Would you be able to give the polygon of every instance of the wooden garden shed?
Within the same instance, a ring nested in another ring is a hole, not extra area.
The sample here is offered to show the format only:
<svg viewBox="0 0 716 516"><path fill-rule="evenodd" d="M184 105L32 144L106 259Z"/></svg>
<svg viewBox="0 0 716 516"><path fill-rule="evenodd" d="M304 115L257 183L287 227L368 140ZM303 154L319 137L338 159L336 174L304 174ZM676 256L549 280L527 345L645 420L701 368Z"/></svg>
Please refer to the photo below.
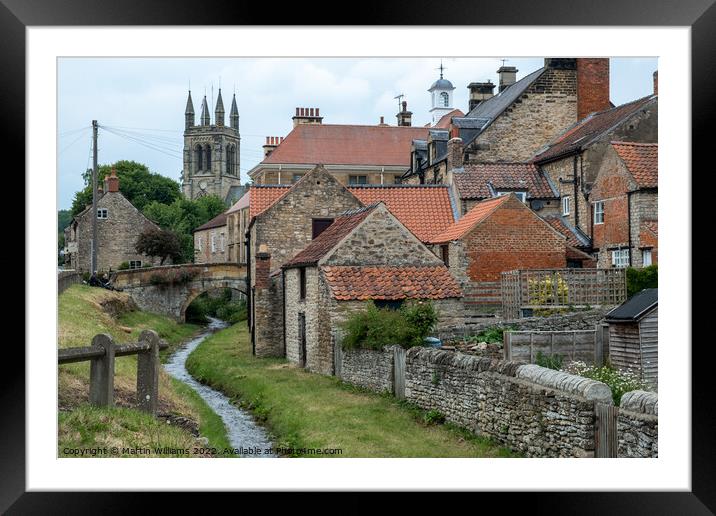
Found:
<svg viewBox="0 0 716 516"><path fill-rule="evenodd" d="M632 371L638 374L643 381L653 388L657 389L658 375L658 288L643 290L605 315L605 321L609 326L609 358L612 365L619 369Z"/></svg>

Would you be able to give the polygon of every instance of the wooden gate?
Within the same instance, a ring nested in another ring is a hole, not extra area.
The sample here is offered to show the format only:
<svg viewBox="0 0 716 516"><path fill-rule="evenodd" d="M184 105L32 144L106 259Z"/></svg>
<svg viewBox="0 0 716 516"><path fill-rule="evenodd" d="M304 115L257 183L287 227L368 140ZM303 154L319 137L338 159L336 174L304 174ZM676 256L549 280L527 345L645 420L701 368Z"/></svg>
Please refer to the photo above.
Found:
<svg viewBox="0 0 716 516"><path fill-rule="evenodd" d="M394 372L394 394L397 399L405 399L405 362L406 350L399 346L394 346L393 368Z"/></svg>
<svg viewBox="0 0 716 516"><path fill-rule="evenodd" d="M618 455L618 444L617 421L619 410L618 406L607 405L599 403L595 403L595 414L596 418L595 425L595 458L616 458Z"/></svg>

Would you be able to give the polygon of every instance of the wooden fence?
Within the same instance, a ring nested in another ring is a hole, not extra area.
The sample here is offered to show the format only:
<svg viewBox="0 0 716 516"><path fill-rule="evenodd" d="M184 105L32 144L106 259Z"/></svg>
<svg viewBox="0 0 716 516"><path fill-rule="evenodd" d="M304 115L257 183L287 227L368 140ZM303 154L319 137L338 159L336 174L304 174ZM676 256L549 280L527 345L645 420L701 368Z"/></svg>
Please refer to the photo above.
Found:
<svg viewBox="0 0 716 516"><path fill-rule="evenodd" d="M588 269L568 268L556 269L515 270L501 273L501 290L503 318L517 318L522 316L523 309L548 308L575 306L589 306L618 305L625 301L627 296L625 269Z"/></svg>
<svg viewBox="0 0 716 516"><path fill-rule="evenodd" d="M78 284L82 282L81 274L76 271L72 270L65 271L60 271L58 274L58 295L62 293L70 286L74 284Z"/></svg>
<svg viewBox="0 0 716 516"><path fill-rule="evenodd" d="M602 365L604 361L604 347L599 326L594 330L540 331L504 331L503 336L503 348L505 360L513 360L531 363L536 363L539 354L545 357L552 357L559 355L566 361L573 361L578 360L590 364Z"/></svg>
<svg viewBox="0 0 716 516"><path fill-rule="evenodd" d="M155 331L145 329L141 334L138 343L118 345L114 343L113 338L107 334L98 334L93 338L91 346L60 349L58 353L58 364L64 364L91 360L90 371L90 386L89 399L91 404L97 406L114 406L114 358L137 354L137 406L142 410L155 414L157 409L158 399L158 383L160 363L159 358L159 351L167 347L167 343L160 339Z"/></svg>

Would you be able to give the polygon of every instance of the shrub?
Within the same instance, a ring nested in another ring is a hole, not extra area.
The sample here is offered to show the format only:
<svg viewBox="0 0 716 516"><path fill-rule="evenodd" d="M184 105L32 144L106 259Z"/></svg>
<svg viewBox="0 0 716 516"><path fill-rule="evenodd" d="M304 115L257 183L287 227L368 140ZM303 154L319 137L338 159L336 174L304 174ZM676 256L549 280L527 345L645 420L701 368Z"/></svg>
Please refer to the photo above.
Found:
<svg viewBox="0 0 716 516"><path fill-rule="evenodd" d="M622 395L629 391L647 389L645 383L639 379L638 375L632 372L619 370L608 364L600 367L592 365L588 365L583 362L576 361L569 364L564 370L569 373L581 376L602 382L609 386L612 392L614 404L619 406Z"/></svg>
<svg viewBox="0 0 716 516"><path fill-rule="evenodd" d="M658 288L658 269L656 264L641 268L628 267L626 271L627 293L628 297L630 298L637 293L646 288Z"/></svg>
<svg viewBox="0 0 716 516"><path fill-rule="evenodd" d="M445 422L445 416L437 410L434 409L427 411L424 415L423 419L426 424L441 424Z"/></svg>
<svg viewBox="0 0 716 516"><path fill-rule="evenodd" d="M528 288L530 304L538 305L551 304L555 304L562 305L567 304L568 296L568 286L566 282L558 272L553 276L551 275L542 279L532 279L528 281Z"/></svg>
<svg viewBox="0 0 716 516"><path fill-rule="evenodd" d="M473 336L467 337L466 341L471 342L477 342L496 343L503 344L503 335L505 331L509 331L514 329L513 325L504 327L500 326L492 326L482 330L481 332Z"/></svg>
<svg viewBox="0 0 716 516"><path fill-rule="evenodd" d="M538 351L536 357L536 364L540 366L555 370L561 370L563 365L563 358L561 354L557 354L550 356L545 355L540 351Z"/></svg>
<svg viewBox="0 0 716 516"><path fill-rule="evenodd" d="M120 270L127 270L130 268L129 263L130 262L125 261L121 263L120 264L117 269Z"/></svg>
<svg viewBox="0 0 716 516"><path fill-rule="evenodd" d="M178 285L187 283L193 280L199 273L199 270L194 269L182 270L169 270L151 273L149 280L152 285L159 286L163 285L167 286L172 285Z"/></svg>

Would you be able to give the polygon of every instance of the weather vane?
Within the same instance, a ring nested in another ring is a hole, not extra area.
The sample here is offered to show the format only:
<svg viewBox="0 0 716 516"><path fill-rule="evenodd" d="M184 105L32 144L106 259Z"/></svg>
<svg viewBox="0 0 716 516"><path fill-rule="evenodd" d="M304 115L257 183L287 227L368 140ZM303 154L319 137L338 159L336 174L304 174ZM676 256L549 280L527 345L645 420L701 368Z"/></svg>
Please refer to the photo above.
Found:
<svg viewBox="0 0 716 516"><path fill-rule="evenodd" d="M436 69L440 70L440 77L442 80L443 76L443 70L447 68L443 66L442 60L441 59L440 66L440 67Z"/></svg>

